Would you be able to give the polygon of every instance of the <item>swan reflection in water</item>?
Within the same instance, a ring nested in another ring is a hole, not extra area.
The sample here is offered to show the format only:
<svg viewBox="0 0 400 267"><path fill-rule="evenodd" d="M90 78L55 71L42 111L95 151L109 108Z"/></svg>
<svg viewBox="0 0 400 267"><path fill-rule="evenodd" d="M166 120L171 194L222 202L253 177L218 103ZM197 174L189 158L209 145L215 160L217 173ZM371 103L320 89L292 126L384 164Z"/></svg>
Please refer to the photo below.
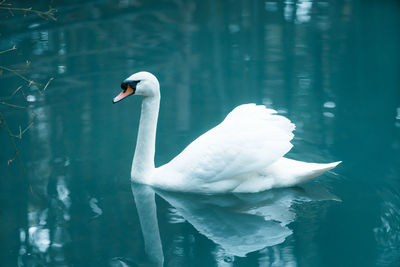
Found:
<svg viewBox="0 0 400 267"><path fill-rule="evenodd" d="M288 225L295 220L296 214L290 207L295 203L299 203L323 200L338 200L338 198L319 185L310 184L305 186L270 190L259 193L250 193L211 195L205 195L164 191L140 184L132 183L131 185L140 221L147 256L154 265L163 266L164 259L158 223L155 198L156 194L166 201L189 223L200 233L219 246L228 255L243 257L252 252L283 243L292 232Z"/></svg>

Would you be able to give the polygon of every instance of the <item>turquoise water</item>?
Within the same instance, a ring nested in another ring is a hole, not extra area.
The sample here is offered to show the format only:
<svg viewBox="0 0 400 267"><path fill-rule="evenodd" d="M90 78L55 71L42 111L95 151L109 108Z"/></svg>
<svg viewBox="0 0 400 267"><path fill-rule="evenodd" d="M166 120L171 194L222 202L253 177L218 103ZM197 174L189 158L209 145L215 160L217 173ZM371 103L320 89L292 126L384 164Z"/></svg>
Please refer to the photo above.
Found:
<svg viewBox="0 0 400 267"><path fill-rule="evenodd" d="M0 266L314 266L400 266L400 4L395 1L160 1L55 1L52 5L58 10L56 22L16 12L1 11L0 50L16 46L17 50L0 55L0 65L20 70L24 75L45 85L49 78L54 78L43 95L33 86L21 88L29 101L25 101L20 91L7 102L30 107L21 110L0 104L0 110L15 134L34 118L34 124L17 143L22 159L6 164L14 155L4 124L0 124ZM288 154L289 158L315 162L344 161L336 169L304 185L254 194L204 196L157 191L145 186L130 184L130 169L139 121L140 99L132 97L116 105L110 103L119 90L120 82L132 73L147 69L160 79L162 97L156 145L156 166L168 162L195 138L218 123L237 105L252 102L276 109L296 124L294 147ZM0 78L2 101L25 82L4 70ZM46 10L50 1L20 2L14 5ZM26 61L30 62L30 69L25 69Z"/></svg>

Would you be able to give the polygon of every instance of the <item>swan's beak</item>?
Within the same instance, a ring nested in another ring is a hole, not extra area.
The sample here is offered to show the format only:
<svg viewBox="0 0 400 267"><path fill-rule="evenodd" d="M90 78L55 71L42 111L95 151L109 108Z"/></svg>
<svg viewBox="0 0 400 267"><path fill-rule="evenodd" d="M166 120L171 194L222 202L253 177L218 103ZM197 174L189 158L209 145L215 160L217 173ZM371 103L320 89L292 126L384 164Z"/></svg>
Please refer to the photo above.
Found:
<svg viewBox="0 0 400 267"><path fill-rule="evenodd" d="M112 102L114 103L112 104L114 104L129 96L134 94L134 89L129 85L128 85L125 90L124 90L118 95L114 98Z"/></svg>

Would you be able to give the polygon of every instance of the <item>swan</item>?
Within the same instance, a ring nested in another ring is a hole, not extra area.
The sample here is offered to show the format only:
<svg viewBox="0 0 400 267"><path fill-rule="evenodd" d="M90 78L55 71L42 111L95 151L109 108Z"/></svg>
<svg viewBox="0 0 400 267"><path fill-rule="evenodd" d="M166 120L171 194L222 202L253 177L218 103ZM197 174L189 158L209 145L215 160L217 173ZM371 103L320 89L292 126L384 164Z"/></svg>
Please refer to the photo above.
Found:
<svg viewBox="0 0 400 267"><path fill-rule="evenodd" d="M291 141L295 125L288 119L280 115L274 110L266 108L264 105L244 104L233 109L220 124L203 134L186 147L182 152L165 165L156 168L154 163L156 132L160 101L160 86L156 77L151 73L143 71L132 75L121 83L122 92L114 98L112 102L116 103L132 95L139 95L143 96L137 140L131 171L131 181L152 186L165 190L202 193L255 192L263 191L273 188L293 186L311 179L337 166L341 161L326 164L308 163L283 157L292 147Z"/></svg>

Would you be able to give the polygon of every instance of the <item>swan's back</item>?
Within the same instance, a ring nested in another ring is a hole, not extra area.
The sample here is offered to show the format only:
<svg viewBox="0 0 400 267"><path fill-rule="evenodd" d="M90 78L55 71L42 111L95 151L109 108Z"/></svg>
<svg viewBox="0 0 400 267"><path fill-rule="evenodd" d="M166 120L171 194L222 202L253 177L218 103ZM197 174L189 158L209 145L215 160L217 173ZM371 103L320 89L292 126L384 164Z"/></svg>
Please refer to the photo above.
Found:
<svg viewBox="0 0 400 267"><path fill-rule="evenodd" d="M222 192L232 191L243 182L243 174L256 172L263 169L285 155L293 147L290 142L293 137L294 124L284 117L276 114L275 110L267 109L264 105L246 104L237 107L227 115L224 121L195 140L176 157L167 164L159 168L154 172L152 184L167 189L185 191Z"/></svg>

